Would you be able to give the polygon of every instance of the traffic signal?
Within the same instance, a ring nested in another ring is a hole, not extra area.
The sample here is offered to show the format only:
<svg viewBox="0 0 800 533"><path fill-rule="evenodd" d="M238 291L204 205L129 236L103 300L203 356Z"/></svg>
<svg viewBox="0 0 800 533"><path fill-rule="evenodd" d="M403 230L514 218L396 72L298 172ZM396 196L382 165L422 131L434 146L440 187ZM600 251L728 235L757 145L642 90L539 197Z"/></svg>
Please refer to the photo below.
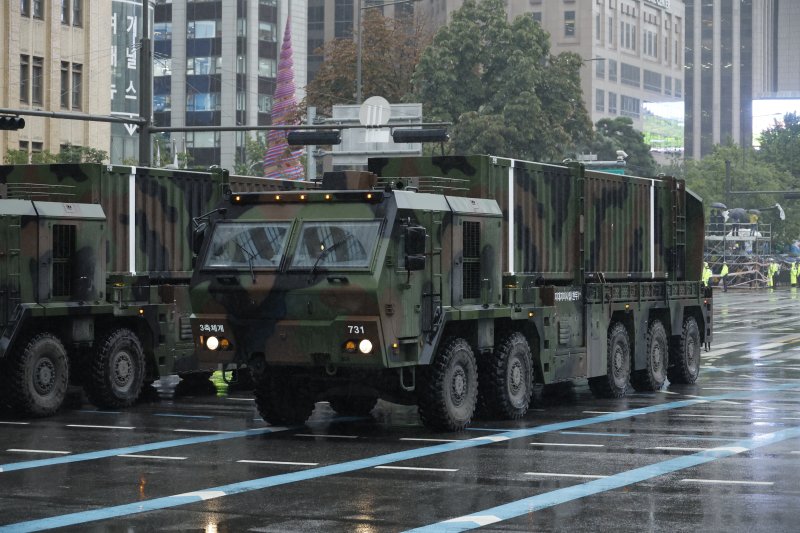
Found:
<svg viewBox="0 0 800 533"><path fill-rule="evenodd" d="M0 130L18 130L24 128L25 124L25 120L23 118L16 116L0 116Z"/></svg>

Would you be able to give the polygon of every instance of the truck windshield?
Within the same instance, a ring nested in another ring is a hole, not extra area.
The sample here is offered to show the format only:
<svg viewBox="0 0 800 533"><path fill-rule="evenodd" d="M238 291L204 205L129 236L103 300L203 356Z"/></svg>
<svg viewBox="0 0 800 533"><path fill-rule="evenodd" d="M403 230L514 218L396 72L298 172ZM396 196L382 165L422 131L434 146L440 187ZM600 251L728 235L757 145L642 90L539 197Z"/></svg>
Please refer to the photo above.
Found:
<svg viewBox="0 0 800 533"><path fill-rule="evenodd" d="M257 223L220 223L216 225L214 231L204 264L205 268L217 268L250 270L255 269L277 269L284 254L291 224L287 222L259 222Z"/></svg>
<svg viewBox="0 0 800 533"><path fill-rule="evenodd" d="M302 223L290 267L294 269L318 269L332 270L365 269L369 268L377 244L380 227L380 221L337 221L315 222L310 221Z"/></svg>

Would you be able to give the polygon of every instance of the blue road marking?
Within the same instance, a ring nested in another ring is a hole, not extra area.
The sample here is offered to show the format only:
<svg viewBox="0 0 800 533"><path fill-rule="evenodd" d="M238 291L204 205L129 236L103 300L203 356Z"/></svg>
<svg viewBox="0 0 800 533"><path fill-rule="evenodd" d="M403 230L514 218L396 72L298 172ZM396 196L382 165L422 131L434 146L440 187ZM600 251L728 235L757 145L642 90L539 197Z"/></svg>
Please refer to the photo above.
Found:
<svg viewBox="0 0 800 533"><path fill-rule="evenodd" d="M8 472L98 459L106 458L124 454L134 454L174 447L219 441L271 433L286 430L286 428L260 428L227 433L150 443L125 447L57 457L47 459L17 462L0 465L0 472Z"/></svg>
<svg viewBox="0 0 800 533"><path fill-rule="evenodd" d="M460 517L409 530L404 533L436 533L465 531L519 517L540 510L596 494L613 490L664 475L732 456L791 439L800 438L800 426L739 441L690 455L679 457L588 482L537 495Z"/></svg>
<svg viewBox="0 0 800 533"><path fill-rule="evenodd" d="M699 404L750 396L753 391L743 391L698 399L684 400L596 416L592 418L549 424L533 428L510 430L505 432L399 452L294 472L208 488L186 493L126 504L0 526L0 533L38 531L133 515L150 511L161 510L242 493L361 470L412 459L416 459L530 436L630 418ZM790 390L800 390L800 384L787 384L764 389L759 392L774 392ZM763 438L757 437L751 441L760 442ZM793 431L798 430L784 430L775 434Z"/></svg>

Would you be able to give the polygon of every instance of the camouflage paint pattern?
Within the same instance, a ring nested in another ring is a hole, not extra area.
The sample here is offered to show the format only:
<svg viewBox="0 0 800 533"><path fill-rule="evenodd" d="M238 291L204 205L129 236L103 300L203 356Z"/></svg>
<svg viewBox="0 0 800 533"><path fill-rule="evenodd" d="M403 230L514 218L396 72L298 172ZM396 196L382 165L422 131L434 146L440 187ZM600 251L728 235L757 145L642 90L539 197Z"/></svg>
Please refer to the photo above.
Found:
<svg viewBox="0 0 800 533"><path fill-rule="evenodd" d="M387 369L430 363L440 340L447 335L464 337L482 357L490 357L495 345L512 330L524 331L532 348L538 380L546 383L606 373L606 334L612 321L621 321L628 327L637 370L644 366L644 337L649 319L663 319L670 335L677 335L686 315L696 316L706 341L711 339L711 301L700 288L695 246L686 233L702 227L702 202L685 191L682 181L669 178L639 178L586 171L579 165L557 166L485 156L371 159L369 167L377 176L377 187L345 192L327 189L305 193L235 195L220 205L228 210L212 220L215 228L242 222L264 225L278 222L290 224L284 256L274 268L203 268L210 245L207 238L192 280L193 333L202 364L232 363L279 365L333 372L338 368ZM301 226L307 222L380 221L381 231L367 270L328 269L323 262L313 272L287 268L297 253ZM427 235L424 270L406 271L404 260L404 231L407 226L423 226ZM344 349L347 342L368 338L375 348L366 355ZM330 187L370 183L350 175L346 180L327 180ZM204 345L211 335L229 343L224 349L208 350ZM508 254L509 235L513 235L513 254Z"/></svg>

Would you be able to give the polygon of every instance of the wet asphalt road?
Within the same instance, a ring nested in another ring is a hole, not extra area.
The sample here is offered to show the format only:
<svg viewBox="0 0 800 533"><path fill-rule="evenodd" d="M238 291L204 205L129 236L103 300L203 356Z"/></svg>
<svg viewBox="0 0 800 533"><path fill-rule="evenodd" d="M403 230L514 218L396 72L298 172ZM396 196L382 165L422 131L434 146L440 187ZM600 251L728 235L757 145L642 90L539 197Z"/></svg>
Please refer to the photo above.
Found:
<svg viewBox="0 0 800 533"><path fill-rule="evenodd" d="M703 354L703 368L697 385L671 386L655 394L632 394L621 400L594 400L584 382L547 392L530 414L517 423L477 420L468 431L454 434L432 433L420 425L415 409L380 403L369 419L339 419L327 404L319 403L306 428L271 428L259 419L249 393L193 394L144 403L124 412L101 412L84 403L49 419L21 420L0 412L0 532L62 528L68 531L261 531L460 531L476 528L492 531L798 531L800 522L800 293L781 288L774 292L733 292L715 295L716 329L712 351Z"/></svg>

